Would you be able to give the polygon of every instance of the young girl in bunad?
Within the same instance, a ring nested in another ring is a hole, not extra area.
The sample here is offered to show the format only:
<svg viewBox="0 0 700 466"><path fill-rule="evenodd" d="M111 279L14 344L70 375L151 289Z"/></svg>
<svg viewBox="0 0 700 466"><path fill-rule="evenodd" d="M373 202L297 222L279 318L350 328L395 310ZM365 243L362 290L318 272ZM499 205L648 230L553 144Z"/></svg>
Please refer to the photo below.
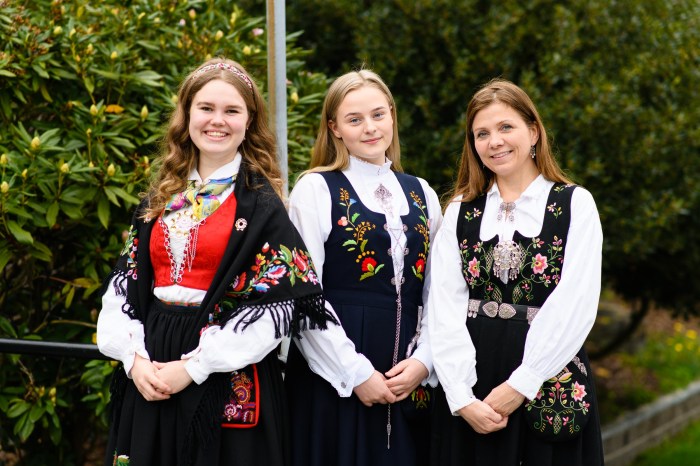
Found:
<svg viewBox="0 0 700 466"><path fill-rule="evenodd" d="M290 348L286 380L293 424L293 464L297 466L344 466L395 465L410 466L426 464L429 439L428 405L432 402L426 382L435 385L423 307L427 294L429 279L427 264L430 243L441 221L441 211L437 196L424 180L401 173L396 106L390 91L378 75L366 69L345 74L333 82L324 101L320 126L312 157L311 169L298 180L290 196L289 210L292 220L300 232L318 269L325 296L339 316L342 326L358 351L369 359L371 366L348 385L336 390L310 371L296 345ZM377 382L376 389L366 385Z"/></svg>
<svg viewBox="0 0 700 466"><path fill-rule="evenodd" d="M595 320L601 284L602 230L592 194L568 181L551 154L546 132L534 104L520 87L499 78L488 83L475 94L467 108L467 134L457 181L431 256L433 276L429 302L429 327L434 363L442 386L436 400L431 464L438 466L462 465L489 466L594 466L603 464L601 434L591 368L582 346Z"/></svg>
<svg viewBox="0 0 700 466"><path fill-rule="evenodd" d="M282 181L275 157L275 139L269 128L263 99L254 81L237 62L214 58L193 71L182 83L165 138L159 172L136 213L118 264L107 280L97 330L99 351L123 363L113 379L111 424L105 464L129 464L133 466L214 465L288 465L290 451L287 407L277 349L283 337L338 332L339 350L355 353L349 340L343 348L344 335L335 315L326 309L321 287L301 238L289 220L281 198ZM311 354L309 360L329 373L338 370Z"/></svg>

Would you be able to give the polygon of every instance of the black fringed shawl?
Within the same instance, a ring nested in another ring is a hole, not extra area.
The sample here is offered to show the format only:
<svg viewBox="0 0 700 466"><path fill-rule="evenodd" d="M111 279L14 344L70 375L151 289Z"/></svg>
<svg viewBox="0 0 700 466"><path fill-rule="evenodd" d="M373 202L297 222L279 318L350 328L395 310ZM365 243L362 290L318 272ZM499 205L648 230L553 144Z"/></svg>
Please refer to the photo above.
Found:
<svg viewBox="0 0 700 466"><path fill-rule="evenodd" d="M234 190L237 206L232 232L214 279L201 304L196 325L184 347L189 351L197 347L200 329L212 323L233 328L234 332L242 332L266 313L270 313L275 323L275 334L269 337L296 336L307 328L326 328L329 321L338 324L333 315L327 312L320 284L303 241L288 217L282 202L264 177L250 172L243 161ZM131 317L145 323L153 298L153 274L149 252L150 235L155 221L144 222L139 216L148 201L144 201L135 214L126 244L115 268L104 284L113 283L117 294L127 298L122 310ZM227 393L228 374L212 374L197 390L198 395L188 402L195 404L183 448L183 456L189 464L198 450L205 447L216 434ZM126 379L121 369L115 376L113 384L113 423L117 420Z"/></svg>

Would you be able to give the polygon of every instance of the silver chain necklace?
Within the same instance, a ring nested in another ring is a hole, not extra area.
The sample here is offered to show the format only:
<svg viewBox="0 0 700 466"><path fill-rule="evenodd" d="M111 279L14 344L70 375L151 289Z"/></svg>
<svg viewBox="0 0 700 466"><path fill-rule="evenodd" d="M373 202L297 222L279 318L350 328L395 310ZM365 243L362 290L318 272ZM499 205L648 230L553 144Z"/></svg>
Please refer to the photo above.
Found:
<svg viewBox="0 0 700 466"><path fill-rule="evenodd" d="M407 231L407 227L404 223L399 227L390 227L386 222L384 228L390 235L393 240L387 253L392 257L392 261L395 273L391 282L395 287L397 295L396 300L396 326L394 346L392 361L392 368L398 363L398 358L402 310L401 287L405 280L403 275L404 267L403 256L408 255L408 248L403 247L400 240L403 233ZM393 195L381 182L374 192L375 198L386 215L393 218L393 208L391 201ZM391 423L391 404L387 404L387 423L386 427L387 435L387 449L390 449L390 441L392 428Z"/></svg>

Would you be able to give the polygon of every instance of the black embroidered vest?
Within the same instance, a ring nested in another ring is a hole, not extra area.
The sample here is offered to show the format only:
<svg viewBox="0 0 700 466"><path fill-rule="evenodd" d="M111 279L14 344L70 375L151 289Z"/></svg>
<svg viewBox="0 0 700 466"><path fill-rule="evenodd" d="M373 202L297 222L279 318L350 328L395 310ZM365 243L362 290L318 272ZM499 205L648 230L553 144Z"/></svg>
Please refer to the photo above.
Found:
<svg viewBox="0 0 700 466"><path fill-rule="evenodd" d="M575 185L566 185L556 182L549 194L542 229L536 237L528 238L516 230L512 240L522 248L523 256L518 269L517 277L505 284L494 274L494 249L498 242L498 235L484 242L480 238L480 231L486 199L485 194L470 202L462 203L458 218L457 236L461 255L463 276L469 287L470 298L541 307L549 295L559 283L563 266L565 249L570 223L571 200Z"/></svg>
<svg viewBox="0 0 700 466"><path fill-rule="evenodd" d="M323 290L340 290L364 293L370 291L389 296L396 296L390 234L387 230L386 220L384 214L374 212L362 204L351 184L343 172L320 172L328 185L332 201L331 217L334 226L325 244L326 257L323 268ZM414 305L422 305L422 290L430 240L427 205L422 187L416 177L395 172L409 205L409 213L401 217L406 237L406 253L404 259L404 282L401 289L402 299Z"/></svg>

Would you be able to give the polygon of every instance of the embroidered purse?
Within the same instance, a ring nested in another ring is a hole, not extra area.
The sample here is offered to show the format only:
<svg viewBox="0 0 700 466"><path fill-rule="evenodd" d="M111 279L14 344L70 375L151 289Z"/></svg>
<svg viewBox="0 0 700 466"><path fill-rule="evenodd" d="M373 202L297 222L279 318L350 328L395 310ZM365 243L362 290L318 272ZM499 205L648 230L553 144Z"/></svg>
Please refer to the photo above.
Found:
<svg viewBox="0 0 700 466"><path fill-rule="evenodd" d="M258 424L260 411L259 400L259 382L257 365L253 364L242 369L230 373L230 385L231 389L228 400L224 407L221 426L224 428L250 428L254 427Z"/></svg>
<svg viewBox="0 0 700 466"><path fill-rule="evenodd" d="M591 405L594 401L591 395L586 391L589 386L586 367L576 356L567 366L554 377L544 382L534 399L525 403L525 418L528 425L535 435L546 441L555 442L571 440L580 435L589 419Z"/></svg>

